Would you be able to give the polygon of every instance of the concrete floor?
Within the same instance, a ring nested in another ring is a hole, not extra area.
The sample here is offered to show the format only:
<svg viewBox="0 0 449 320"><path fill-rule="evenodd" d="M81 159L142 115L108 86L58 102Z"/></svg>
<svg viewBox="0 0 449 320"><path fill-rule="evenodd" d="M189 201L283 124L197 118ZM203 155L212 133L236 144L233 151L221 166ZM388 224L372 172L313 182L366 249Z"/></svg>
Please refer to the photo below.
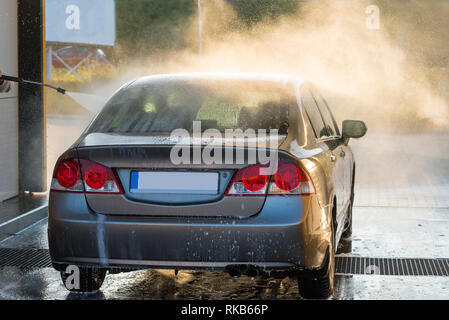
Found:
<svg viewBox="0 0 449 320"><path fill-rule="evenodd" d="M353 223L352 255L369 257L449 258L449 134L429 134L383 133L369 132L365 138L351 141L357 163L356 194ZM288 278L281 280L243 277L239 279L232 279L227 274L192 271L180 272L176 278L172 271L156 270L146 270L107 276L101 291L94 295L69 294L61 284L59 273L49 268L35 270L25 273L15 268L8 267L0 270L0 299L289 299L299 299L296 281ZM343 276L337 274L334 299L449 299L449 277L427 277L365 275ZM45 219L18 234L0 242L0 248L48 248ZM69 142L61 130L57 138L68 146ZM55 154L63 151L56 148L51 151ZM70 131L71 138L77 135ZM57 124L52 130L58 129Z"/></svg>

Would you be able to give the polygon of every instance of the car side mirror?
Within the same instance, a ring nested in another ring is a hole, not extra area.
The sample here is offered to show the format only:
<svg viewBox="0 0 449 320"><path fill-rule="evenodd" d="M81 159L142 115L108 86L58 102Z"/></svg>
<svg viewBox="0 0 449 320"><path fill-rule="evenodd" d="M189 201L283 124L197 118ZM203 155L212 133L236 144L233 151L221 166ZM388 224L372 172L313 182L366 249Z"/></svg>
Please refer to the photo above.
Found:
<svg viewBox="0 0 449 320"><path fill-rule="evenodd" d="M345 141L349 141L349 138L358 138L362 137L366 134L367 130L367 128L364 122L363 121L355 120L345 120L343 121L342 130L342 134L343 138Z"/></svg>

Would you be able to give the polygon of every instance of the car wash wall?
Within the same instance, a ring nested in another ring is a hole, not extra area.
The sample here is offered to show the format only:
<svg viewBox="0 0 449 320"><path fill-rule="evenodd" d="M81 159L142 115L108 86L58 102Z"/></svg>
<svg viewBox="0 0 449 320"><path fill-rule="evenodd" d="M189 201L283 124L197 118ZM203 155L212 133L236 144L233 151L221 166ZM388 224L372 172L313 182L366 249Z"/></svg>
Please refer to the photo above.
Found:
<svg viewBox="0 0 449 320"><path fill-rule="evenodd" d="M28 191L38 192L46 190L45 174L45 124L44 93L42 88L37 86L29 86L12 83L10 91L0 93L0 201L14 197L21 192ZM45 51L44 34L44 11L43 0L2 0L0 4L0 53L0 68L4 74L20 77L24 79L40 82L44 79L44 62L43 55Z"/></svg>

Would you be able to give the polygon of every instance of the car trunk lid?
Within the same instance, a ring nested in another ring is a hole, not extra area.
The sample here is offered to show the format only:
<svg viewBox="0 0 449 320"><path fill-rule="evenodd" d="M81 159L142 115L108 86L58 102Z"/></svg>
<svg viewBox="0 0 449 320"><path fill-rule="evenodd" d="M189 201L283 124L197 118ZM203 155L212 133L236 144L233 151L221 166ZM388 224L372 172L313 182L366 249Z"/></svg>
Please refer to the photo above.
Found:
<svg viewBox="0 0 449 320"><path fill-rule="evenodd" d="M176 164L171 161L171 151L175 144L167 144L169 138L159 137L137 137L102 134L91 134L82 140L78 145L77 151L80 159L86 159L103 165L116 170L118 176L123 188L124 194L115 195L90 193L86 195L86 199L92 210L98 213L114 215L182 216L204 216L247 217L257 214L262 208L265 201L265 195L255 196L225 196L225 193L235 171L248 166L248 147L226 146L222 151L223 164L207 163L193 164L193 160L188 164ZM228 165L225 160L225 154L230 148L235 158L238 150L242 152L244 161L232 161ZM194 148L189 145L190 154L193 158ZM286 137L277 137L279 143ZM205 146L198 146L203 152Z"/></svg>

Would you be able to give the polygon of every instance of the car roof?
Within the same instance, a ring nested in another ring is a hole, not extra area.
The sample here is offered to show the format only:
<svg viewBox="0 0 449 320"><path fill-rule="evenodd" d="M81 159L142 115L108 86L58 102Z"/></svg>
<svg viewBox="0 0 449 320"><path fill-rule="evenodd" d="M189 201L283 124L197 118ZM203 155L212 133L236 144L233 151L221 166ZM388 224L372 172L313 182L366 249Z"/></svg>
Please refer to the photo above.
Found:
<svg viewBox="0 0 449 320"><path fill-rule="evenodd" d="M212 80L245 80L266 81L270 81L285 84L292 84L299 87L304 81L303 79L295 75L271 73L234 72L195 72L191 73L184 73L162 74L151 75L139 78L132 82L129 86L138 86L160 82L174 81L191 80L211 79Z"/></svg>

